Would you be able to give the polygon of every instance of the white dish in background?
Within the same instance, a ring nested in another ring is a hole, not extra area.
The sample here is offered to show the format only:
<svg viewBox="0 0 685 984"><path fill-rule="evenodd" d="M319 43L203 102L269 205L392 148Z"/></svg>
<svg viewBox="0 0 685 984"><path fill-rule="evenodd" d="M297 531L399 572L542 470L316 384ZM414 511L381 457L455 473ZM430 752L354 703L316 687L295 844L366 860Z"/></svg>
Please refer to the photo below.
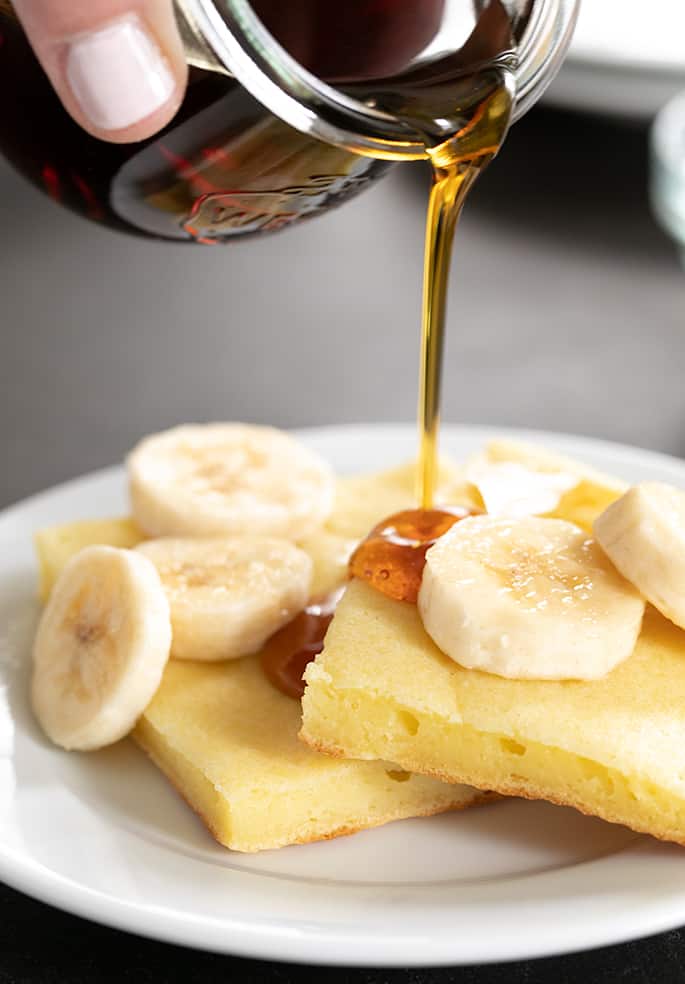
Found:
<svg viewBox="0 0 685 984"><path fill-rule="evenodd" d="M548 102L558 105L638 118L652 117L672 95L685 88L685 2L680 0L597 0L582 0L578 24L567 60L545 97Z"/></svg>
<svg viewBox="0 0 685 984"><path fill-rule="evenodd" d="M122 514L126 509L123 471L111 469L64 485L21 503L0 515L0 878L23 892L76 914L153 938L238 955L318 963L398 966L477 963L541 956L617 942L671 928L685 922L685 852L567 810L514 800L437 818L406 821L334 841L249 856L230 853L219 847L153 766L128 741L96 754L68 754L50 746L37 730L27 706L27 669L37 610L31 536L38 526L79 518ZM369 426L302 431L302 440L328 458L339 472L371 470L412 458L416 448L413 427ZM685 463L668 457L587 439L517 432L629 480L656 479L685 485ZM442 448L460 458L481 446L493 430L444 427Z"/></svg>

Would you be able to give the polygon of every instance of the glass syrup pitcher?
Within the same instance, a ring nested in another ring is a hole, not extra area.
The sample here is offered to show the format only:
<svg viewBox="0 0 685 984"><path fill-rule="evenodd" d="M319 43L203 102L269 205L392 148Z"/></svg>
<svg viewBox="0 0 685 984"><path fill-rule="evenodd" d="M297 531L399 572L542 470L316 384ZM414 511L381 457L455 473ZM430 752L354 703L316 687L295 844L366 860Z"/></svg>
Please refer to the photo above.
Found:
<svg viewBox="0 0 685 984"><path fill-rule="evenodd" d="M239 237L281 229L333 208L381 177L394 161L424 158L441 143L467 138L471 119L494 76L507 78L514 103L513 119L521 115L539 97L560 66L572 33L578 0L288 0L176 0L176 11L191 71L187 93L177 116L156 136L136 144L109 144L88 135L63 110L33 54L8 0L0 0L0 87L18 95L5 101L0 119L0 151L19 170L55 200L94 221L134 234L211 245L232 241Z"/></svg>

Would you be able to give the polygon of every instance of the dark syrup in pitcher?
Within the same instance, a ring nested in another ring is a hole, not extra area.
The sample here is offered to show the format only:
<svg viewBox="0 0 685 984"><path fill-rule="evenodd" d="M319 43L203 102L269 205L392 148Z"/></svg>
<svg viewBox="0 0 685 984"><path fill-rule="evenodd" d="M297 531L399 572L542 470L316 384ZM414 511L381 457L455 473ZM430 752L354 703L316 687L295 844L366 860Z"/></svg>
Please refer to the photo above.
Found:
<svg viewBox="0 0 685 984"><path fill-rule="evenodd" d="M0 0L0 89L7 95L0 118L0 150L18 169L55 200L90 219L126 231L144 235L207 244L227 242L241 236L277 230L327 210L354 195L387 170L388 164L349 153L299 133L270 114L234 80L210 70L191 68L187 94L176 117L159 135L141 143L120 145L101 142L82 131L64 111L33 54L8 0ZM444 0L287 0L254 0L253 6L270 30L298 60L322 77L343 84L399 72L430 41L440 24Z"/></svg>

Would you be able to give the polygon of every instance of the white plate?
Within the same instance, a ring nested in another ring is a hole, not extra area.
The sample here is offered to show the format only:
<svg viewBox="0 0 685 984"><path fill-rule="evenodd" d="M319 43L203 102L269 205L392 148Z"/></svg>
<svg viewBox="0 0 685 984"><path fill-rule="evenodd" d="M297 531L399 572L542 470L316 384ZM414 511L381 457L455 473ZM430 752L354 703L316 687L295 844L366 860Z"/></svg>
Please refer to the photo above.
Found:
<svg viewBox="0 0 685 984"><path fill-rule="evenodd" d="M685 3L681 0L588 0L582 0L578 23L568 58L557 79L552 85L546 98L559 105L639 117L651 116L674 94L685 87Z"/></svg>
<svg viewBox="0 0 685 984"><path fill-rule="evenodd" d="M66 754L50 746L39 734L27 708L27 664L37 611L31 535L38 526L72 519L122 513L126 509L122 471L116 468L83 478L19 504L0 515L0 878L29 895L94 920L155 938L228 953L295 961L364 965L420 965L498 961L552 954L616 942L674 927L685 921L685 852L569 811L546 805L512 801L427 820L405 821L336 841L243 857L220 849L146 758L127 742L95 755ZM413 427L374 426L302 431L303 440L328 458L338 471L370 470L408 459L415 451ZM685 485L685 463L664 456L579 438L522 434L628 479L658 479ZM491 430L445 427L442 447L460 458L480 446Z"/></svg>

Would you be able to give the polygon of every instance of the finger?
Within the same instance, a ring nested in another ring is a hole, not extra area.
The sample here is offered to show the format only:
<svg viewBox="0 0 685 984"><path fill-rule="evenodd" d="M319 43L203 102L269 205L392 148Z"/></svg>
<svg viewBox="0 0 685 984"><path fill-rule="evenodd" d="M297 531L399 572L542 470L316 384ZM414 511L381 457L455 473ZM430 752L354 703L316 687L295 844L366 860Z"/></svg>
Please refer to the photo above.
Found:
<svg viewBox="0 0 685 984"><path fill-rule="evenodd" d="M37 56L66 109L83 128L99 138L115 142L136 141L154 134L172 118L183 98L187 75L187 68L170 0L14 0L14 6Z"/></svg>

